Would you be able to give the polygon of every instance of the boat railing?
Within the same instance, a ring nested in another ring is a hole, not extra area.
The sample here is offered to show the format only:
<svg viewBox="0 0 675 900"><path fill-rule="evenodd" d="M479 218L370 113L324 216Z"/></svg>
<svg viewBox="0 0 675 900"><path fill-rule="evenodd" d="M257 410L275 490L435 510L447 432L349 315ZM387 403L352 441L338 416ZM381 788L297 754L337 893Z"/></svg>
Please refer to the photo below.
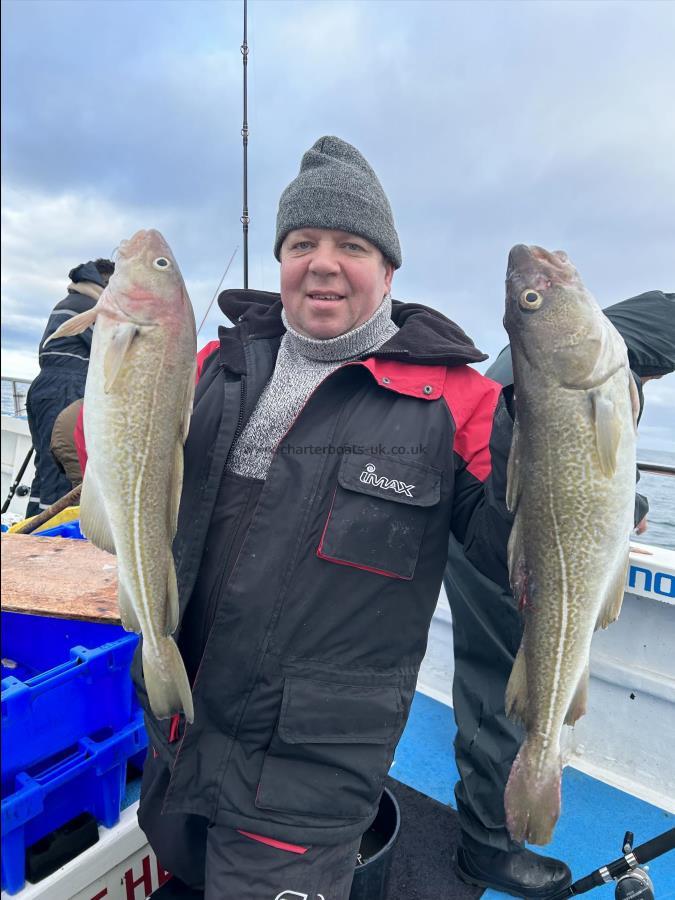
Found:
<svg viewBox="0 0 675 900"><path fill-rule="evenodd" d="M26 417L26 399L31 380L6 376L2 376L2 413L5 415L10 415L22 417Z"/></svg>
<svg viewBox="0 0 675 900"><path fill-rule="evenodd" d="M650 462L638 461L637 466L640 472L659 475L675 475L675 466L666 464L659 464Z"/></svg>

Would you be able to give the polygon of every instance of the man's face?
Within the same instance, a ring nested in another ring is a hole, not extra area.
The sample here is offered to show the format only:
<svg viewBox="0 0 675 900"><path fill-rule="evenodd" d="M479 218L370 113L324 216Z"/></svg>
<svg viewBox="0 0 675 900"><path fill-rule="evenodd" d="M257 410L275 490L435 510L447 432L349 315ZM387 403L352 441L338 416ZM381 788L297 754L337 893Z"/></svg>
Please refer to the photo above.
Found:
<svg viewBox="0 0 675 900"><path fill-rule="evenodd" d="M379 306L390 289L394 270L393 264L386 262L380 250L363 238L342 231L308 228L291 231L281 245L281 298L289 323L296 331L315 339L328 339L347 333L367 321Z"/></svg>

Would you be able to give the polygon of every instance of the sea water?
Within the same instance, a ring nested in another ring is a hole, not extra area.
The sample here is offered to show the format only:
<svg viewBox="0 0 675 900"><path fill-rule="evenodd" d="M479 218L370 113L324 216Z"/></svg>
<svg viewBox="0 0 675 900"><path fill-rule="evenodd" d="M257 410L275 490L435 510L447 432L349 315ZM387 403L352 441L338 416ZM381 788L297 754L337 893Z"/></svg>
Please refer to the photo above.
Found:
<svg viewBox="0 0 675 900"><path fill-rule="evenodd" d="M649 511L647 515L648 529L641 535L633 535L633 541L664 547L675 550L675 475L660 475L641 472L637 490L649 500ZM668 465L675 467L675 452L659 451L639 448L638 459L642 462L649 462Z"/></svg>

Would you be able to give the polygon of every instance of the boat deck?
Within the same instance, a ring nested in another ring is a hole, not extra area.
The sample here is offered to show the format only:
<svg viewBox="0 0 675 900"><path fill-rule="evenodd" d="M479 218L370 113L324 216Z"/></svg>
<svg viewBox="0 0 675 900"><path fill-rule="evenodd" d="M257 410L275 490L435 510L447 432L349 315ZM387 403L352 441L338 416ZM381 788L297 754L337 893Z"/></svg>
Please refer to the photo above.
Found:
<svg viewBox="0 0 675 900"><path fill-rule="evenodd" d="M562 812L550 846L532 849L566 860L576 880L621 855L621 844L626 830L634 831L636 846L675 826L675 815L648 803L568 766L563 773ZM454 805L453 789L458 777L454 759L453 742L456 729L452 707L417 691L408 724L398 747L391 771L392 777L441 802ZM652 861L648 871L654 882L657 900L675 899L675 855L670 853ZM613 898L613 886L608 885L593 890L588 896L601 900ZM484 900L500 900L508 895L488 889L482 896Z"/></svg>

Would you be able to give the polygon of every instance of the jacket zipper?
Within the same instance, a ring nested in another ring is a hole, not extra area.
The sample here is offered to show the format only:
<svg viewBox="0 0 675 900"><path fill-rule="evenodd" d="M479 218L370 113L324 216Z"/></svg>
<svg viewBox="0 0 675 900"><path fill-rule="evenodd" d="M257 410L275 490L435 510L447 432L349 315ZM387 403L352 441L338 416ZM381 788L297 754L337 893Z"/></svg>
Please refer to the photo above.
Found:
<svg viewBox="0 0 675 900"><path fill-rule="evenodd" d="M245 409L247 391L246 376L242 374L241 380L240 405L238 419L232 442L224 466L225 471L235 444L243 428L244 411Z"/></svg>

